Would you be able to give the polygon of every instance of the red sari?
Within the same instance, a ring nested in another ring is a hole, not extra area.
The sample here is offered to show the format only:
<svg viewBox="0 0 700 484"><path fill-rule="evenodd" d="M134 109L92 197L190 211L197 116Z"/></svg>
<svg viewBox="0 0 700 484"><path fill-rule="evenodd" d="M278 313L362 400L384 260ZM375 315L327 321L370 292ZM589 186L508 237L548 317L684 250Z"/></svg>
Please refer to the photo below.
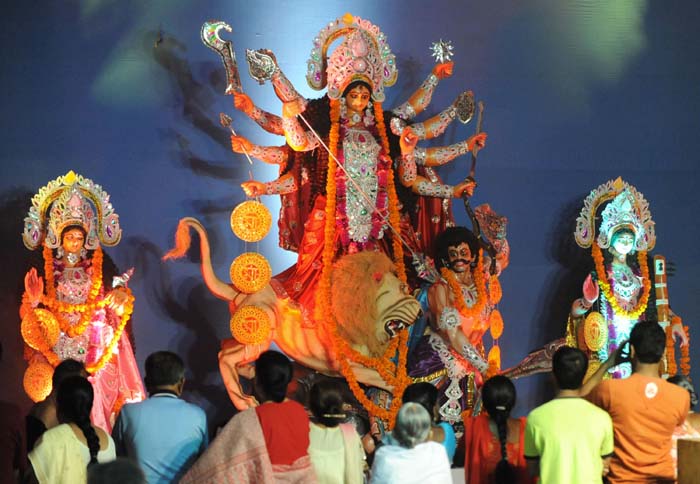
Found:
<svg viewBox="0 0 700 484"><path fill-rule="evenodd" d="M489 417L485 412L478 416L468 418L465 422L465 484L489 484L494 482L494 474L496 467L502 458L500 441L494 436L489 427ZM526 461L524 457L524 437L526 418L522 417L518 419L518 443L507 442L506 447L508 461L514 469L517 484L528 484L534 481L528 475ZM510 429L514 428L509 424Z"/></svg>

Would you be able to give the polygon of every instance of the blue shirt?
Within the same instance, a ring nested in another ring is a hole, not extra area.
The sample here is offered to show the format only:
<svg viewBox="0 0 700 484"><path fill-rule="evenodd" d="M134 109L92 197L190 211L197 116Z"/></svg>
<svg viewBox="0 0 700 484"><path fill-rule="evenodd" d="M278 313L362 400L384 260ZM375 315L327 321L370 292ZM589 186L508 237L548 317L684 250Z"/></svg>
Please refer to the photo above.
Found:
<svg viewBox="0 0 700 484"><path fill-rule="evenodd" d="M149 484L178 482L208 445L208 435L205 411L195 405L187 402L170 393L157 393L142 402L123 405L112 433L116 446L118 455L135 459L145 474Z"/></svg>

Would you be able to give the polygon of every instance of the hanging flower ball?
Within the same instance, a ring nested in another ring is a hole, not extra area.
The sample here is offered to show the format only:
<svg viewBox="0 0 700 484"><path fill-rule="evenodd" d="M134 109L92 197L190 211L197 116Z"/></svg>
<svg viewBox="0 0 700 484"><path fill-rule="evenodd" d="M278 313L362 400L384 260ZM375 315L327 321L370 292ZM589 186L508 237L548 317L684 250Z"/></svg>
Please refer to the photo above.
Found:
<svg viewBox="0 0 700 484"><path fill-rule="evenodd" d="M263 343L270 337L271 331L271 327L269 318L266 312L261 308L249 305L240 308L235 312L230 321L230 328L232 336L240 343L246 345L258 345Z"/></svg>
<svg viewBox="0 0 700 484"><path fill-rule="evenodd" d="M231 280L238 290L245 293L250 294L254 293L264 288L269 282L271 278L272 272L270 265L266 258L257 253L243 253L234 260L230 268L230 274Z"/></svg>
<svg viewBox="0 0 700 484"><path fill-rule="evenodd" d="M23 380L23 386L26 393L35 403L43 400L51 393L52 387L52 380L54 369L50 364L43 361L34 361L29 366L25 372Z"/></svg>
<svg viewBox="0 0 700 484"><path fill-rule="evenodd" d="M271 227L272 219L270 212L264 204L255 200L248 200L238 205L231 213L230 222L231 228L234 234L241 239L247 242L256 242L262 240L268 233Z"/></svg>
<svg viewBox="0 0 700 484"><path fill-rule="evenodd" d="M487 357L488 363L487 377L495 376L500 371L501 367L501 354L499 345L494 345L489 352Z"/></svg>
<svg viewBox="0 0 700 484"><path fill-rule="evenodd" d="M504 324L502 316L499 310L494 309L491 314L489 318L489 323L491 335L494 340L500 338L503 332L504 328Z"/></svg>
<svg viewBox="0 0 700 484"><path fill-rule="evenodd" d="M499 280L496 275L491 275L489 279L488 289L489 293L489 303L493 306L497 305L500 301L502 297L502 288Z"/></svg>
<svg viewBox="0 0 700 484"><path fill-rule="evenodd" d="M57 342L59 337L60 331L59 323L51 311L41 308L37 308L27 312L21 323L21 333L24 340L28 346L38 351L42 351L48 348L52 348Z"/></svg>

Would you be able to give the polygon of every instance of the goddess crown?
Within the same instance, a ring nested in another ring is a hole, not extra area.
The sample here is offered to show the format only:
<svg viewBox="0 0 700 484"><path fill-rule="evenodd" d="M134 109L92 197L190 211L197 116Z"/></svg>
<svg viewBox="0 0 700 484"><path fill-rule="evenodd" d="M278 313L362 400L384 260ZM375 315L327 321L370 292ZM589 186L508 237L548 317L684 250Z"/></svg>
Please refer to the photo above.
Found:
<svg viewBox="0 0 700 484"><path fill-rule="evenodd" d="M628 228L635 234L635 249L639 251L646 251L654 249L656 238L654 224L649 209L649 205L642 194L631 185L619 178L604 183L590 193L584 201L584 205L576 222L575 238L578 245L584 248L590 247L595 238L600 248L605 249L610 246L612 236L619 228ZM597 239L595 233L596 229L595 222L596 213L601 204L610 201L601 213L601 222Z"/></svg>
<svg viewBox="0 0 700 484"><path fill-rule="evenodd" d="M372 89L372 99L381 102L385 100L384 87L393 85L397 79L398 73L395 63L395 58L386 40L386 36L373 23L348 13L323 28L314 40L310 58L307 62L307 80L312 89L321 90L327 85L329 99L339 99L348 85L354 81L361 80L368 83ZM342 36L346 37L327 59L327 51L333 41Z"/></svg>
<svg viewBox="0 0 700 484"><path fill-rule="evenodd" d="M95 250L101 241L106 246L115 246L121 239L121 230L118 217L109 201L109 196L101 187L89 179L70 172L51 181L34 195L30 209L24 223L23 239L25 246L32 251L43 244L52 249L60 246L61 234L66 227L79 226L86 231L85 248L89 250ZM46 221L47 210L50 215Z"/></svg>

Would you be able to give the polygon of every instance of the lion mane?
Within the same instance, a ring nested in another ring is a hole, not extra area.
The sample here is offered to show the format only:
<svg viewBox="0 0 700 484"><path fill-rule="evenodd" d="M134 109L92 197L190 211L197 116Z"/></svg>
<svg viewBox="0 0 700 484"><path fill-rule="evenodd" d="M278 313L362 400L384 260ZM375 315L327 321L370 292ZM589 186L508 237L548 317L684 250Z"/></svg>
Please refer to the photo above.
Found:
<svg viewBox="0 0 700 484"><path fill-rule="evenodd" d="M352 345L366 346L369 350L371 356L380 356L384 349L382 343L377 340L377 313L376 298L383 276L388 272L395 273L396 269L394 264L385 254L378 252L366 251L344 256L336 262L333 269L331 283L332 310L337 322L338 334Z"/></svg>

